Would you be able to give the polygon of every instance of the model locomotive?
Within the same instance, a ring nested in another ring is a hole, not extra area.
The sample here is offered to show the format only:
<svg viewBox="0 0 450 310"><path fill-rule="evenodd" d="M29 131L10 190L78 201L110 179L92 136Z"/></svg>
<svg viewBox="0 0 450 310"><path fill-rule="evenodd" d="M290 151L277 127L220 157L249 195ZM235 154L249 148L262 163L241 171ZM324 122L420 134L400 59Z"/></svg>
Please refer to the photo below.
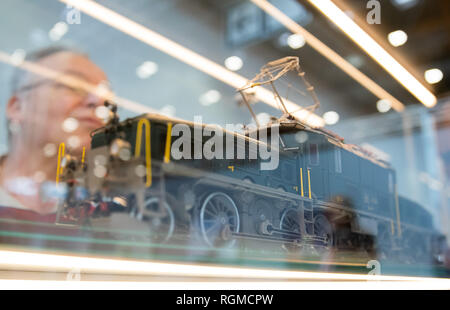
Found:
<svg viewBox="0 0 450 310"><path fill-rule="evenodd" d="M73 158L63 159L64 173L61 180L68 183L70 190L66 203L59 209L62 217L72 214L91 216L105 216L112 212L125 212L149 223L150 232L157 241L168 242L176 230L183 235L193 233L199 236L208 246L230 246L240 239L277 241L283 244L312 244L320 246L342 248L365 248L387 256L395 249L407 250L411 258L426 259L427 253L438 254L439 235L433 228L430 214L421 207L397 195L395 172L389 165L370 156L356 146L343 144L342 139L323 130L309 128L296 120L282 119L268 127L278 126L280 135L279 166L273 170L260 170L260 159L250 159L248 155L242 159L221 159L175 160L171 158L171 128L179 121L156 115L147 114L99 130L93 135L91 149L84 164ZM236 133L235 145L237 152L239 143L249 149L252 143L261 143ZM187 123L193 132L195 125Z"/></svg>
<svg viewBox="0 0 450 310"><path fill-rule="evenodd" d="M146 114L120 122L115 119L109 125L94 131L90 148L86 161L67 156L63 159L61 181L68 185L68 195L58 210L58 222L77 221L81 223L119 213L146 223L149 237L155 242L166 242L183 238L199 238L203 244L213 247L231 247L238 242L261 244L265 242L298 248L309 244L319 249L364 249L381 257L403 256L414 261L427 261L443 252L444 238L433 228L431 216L423 207L398 196L395 171L386 163L354 145L345 144L342 138L324 129L312 128L288 115L242 134L202 125L200 129L214 131L214 136L232 136L232 144L221 143L219 148L232 148L230 157L219 156L208 159L197 159L196 152L205 148L210 137L195 134L198 124L154 114ZM276 169L266 170L260 169L264 160L257 156L252 156L252 150L258 151L261 146L274 148L266 143L273 136L278 140L277 149L279 160ZM190 140L179 148L182 153L192 157L174 158L175 125L183 125Z"/></svg>

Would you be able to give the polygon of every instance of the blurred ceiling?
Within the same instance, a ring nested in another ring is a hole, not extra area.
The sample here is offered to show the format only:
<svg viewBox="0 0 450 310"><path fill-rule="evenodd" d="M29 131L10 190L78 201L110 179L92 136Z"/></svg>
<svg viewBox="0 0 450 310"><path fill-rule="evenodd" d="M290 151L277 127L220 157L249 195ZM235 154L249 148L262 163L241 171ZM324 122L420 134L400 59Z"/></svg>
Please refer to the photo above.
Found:
<svg viewBox="0 0 450 310"><path fill-rule="evenodd" d="M176 107L176 116L191 119L194 115L202 114L206 122L249 122L250 114L235 104L235 90L224 84L84 14L80 25L70 25L67 33L58 43L48 39L48 31L58 22L65 20L65 5L56 0L2 0L0 15L3 24L9 26L0 28L1 41L0 49L12 54L16 49L31 50L52 44L70 44L88 52L93 60L105 69L120 96L160 109L168 105ZM241 10L238 6L245 4L261 14L261 10L246 0L98 0L97 2L197 52L222 65L228 56L237 55L243 59L244 65L238 73L248 78L253 77L266 62L289 55L299 56L301 63L311 82L315 87L322 104L317 113L321 115L328 110L336 110L345 119L377 113L376 104L378 99L307 45L295 50L280 43L280 39L287 31L269 19L267 23L272 27L270 32L237 45L230 44L230 12ZM443 71L444 79L433 87L428 85L438 97L447 96L450 86L449 28L450 22L450 0L381 0L381 25L362 25L369 32L377 36L380 43L400 60L422 81L424 70L436 67ZM305 11L298 16L300 22L306 29L355 65L367 75L406 105L421 105L417 100L338 29L305 0L270 0L274 5L285 7L287 2L293 2ZM342 0L335 3L352 11L351 15L364 21L367 12L365 0ZM0 100L5 104L9 95L8 83L11 70L9 66L0 63ZM157 63L159 70L155 75L143 80L136 77L136 67L148 60ZM387 34L398 29L404 30L409 38L405 45L394 49L387 41ZM216 105L204 106L199 103L199 97L212 88L222 93L220 100ZM276 115L277 111L263 105L256 105L256 113L264 112ZM296 97L292 93L292 100L298 99L299 104L305 106L311 103L306 99ZM398 2L413 1L413 5L405 8L394 4ZM242 27L239 20L235 28ZM125 117L132 114L124 113Z"/></svg>
<svg viewBox="0 0 450 310"><path fill-rule="evenodd" d="M386 41L387 36L390 32L401 29L407 33L408 37L406 44L397 48L390 47L390 51L401 58L405 58L406 62L410 64L414 72L423 80L423 72L430 68L439 68L444 74L444 79L433 87L434 92L439 98L448 95L450 88L450 1L444 0L383 0L382 3L381 25L371 25L372 30ZM367 11L364 1L354 0L342 0L341 2L348 6L357 14L362 14Z"/></svg>
<svg viewBox="0 0 450 310"><path fill-rule="evenodd" d="M370 25L366 22L366 16L370 10L366 7L368 1L362 0L335 0L334 2L351 17L382 46L439 98L447 97L450 89L450 18L450 0L381 0L381 23ZM330 21L313 7L307 0L297 0L313 18L309 18L306 24L298 19L296 21L372 79L406 105L420 104L415 98L373 60L358 47ZM296 51L284 49L287 53L299 55L309 74L320 76L321 81L334 91L346 94L349 101L358 105L367 105L367 114L376 112L375 103L377 99L348 77L343 77L342 72L307 46ZM408 41L400 47L393 47L388 42L388 33L401 29L408 34ZM424 72L432 68L439 68L444 74L444 80L434 85L428 84L424 78ZM238 6L246 1L234 0L219 1L213 0L206 1L225 12L231 7ZM283 0L272 0L271 2L285 13L290 13L283 10ZM265 38L270 41L277 37L280 33L274 33L272 37ZM308 64L313 61L313 65Z"/></svg>

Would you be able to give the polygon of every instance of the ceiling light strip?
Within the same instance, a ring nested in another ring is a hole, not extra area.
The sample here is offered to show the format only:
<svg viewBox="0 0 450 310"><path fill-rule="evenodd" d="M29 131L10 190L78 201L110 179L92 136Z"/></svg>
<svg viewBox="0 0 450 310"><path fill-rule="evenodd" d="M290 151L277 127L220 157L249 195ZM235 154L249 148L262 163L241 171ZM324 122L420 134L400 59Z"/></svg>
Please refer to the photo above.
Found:
<svg viewBox="0 0 450 310"><path fill-rule="evenodd" d="M115 12L91 0L58 0L72 6L100 21L163 52L237 89L248 83L248 79L241 76L181 45ZM321 117L302 108L291 101L284 99L285 105L289 111L301 110L294 113L297 118L314 127L320 127L324 125L324 121ZM255 95L258 99L274 108L279 109L278 105L272 92L262 87L254 87Z"/></svg>
<svg viewBox="0 0 450 310"><path fill-rule="evenodd" d="M436 97L422 84L406 69L384 49L366 32L362 29L346 14L330 0L307 0L312 4L338 27L359 46L370 56L383 67L386 71L402 85L423 104L428 107L433 107L437 102Z"/></svg>
<svg viewBox="0 0 450 310"><path fill-rule="evenodd" d="M96 85L71 75L62 73L36 63L23 60L19 62L15 61L14 56L0 50L0 62L2 62L40 76L46 79L49 79L67 86L77 89L81 89L89 93L95 94L96 96L115 103L120 107L138 113L152 113L161 116L161 112L144 105L116 95L111 91L101 87L98 87L102 84ZM171 120L190 124L192 126L197 123L193 122L190 122L180 118L172 116ZM246 139L250 139L238 132L233 132L232 134L240 136ZM227 129L221 128L224 132L228 133ZM259 144L264 142L258 141ZM298 112L303 113L303 110Z"/></svg>
<svg viewBox="0 0 450 310"><path fill-rule="evenodd" d="M86 273L142 275L189 277L199 278L204 277L208 277L228 279L238 278L261 279L280 279L303 280L312 279L330 281L334 280L349 281L359 281L363 280L386 281L445 281L441 279L437 279L421 277L392 276L378 275L310 272L283 270L239 267L227 267L165 262L119 259L53 254L34 252L0 250L0 267L4 270L21 270L59 272L68 272L75 270Z"/></svg>
<svg viewBox="0 0 450 310"><path fill-rule="evenodd" d="M301 34L305 39L308 44L330 61L380 99L386 99L393 103L391 104L395 110L400 112L404 109L404 105L367 76L357 69L342 57L302 27L277 8L265 0L249 0L251 1L283 25L293 33Z"/></svg>

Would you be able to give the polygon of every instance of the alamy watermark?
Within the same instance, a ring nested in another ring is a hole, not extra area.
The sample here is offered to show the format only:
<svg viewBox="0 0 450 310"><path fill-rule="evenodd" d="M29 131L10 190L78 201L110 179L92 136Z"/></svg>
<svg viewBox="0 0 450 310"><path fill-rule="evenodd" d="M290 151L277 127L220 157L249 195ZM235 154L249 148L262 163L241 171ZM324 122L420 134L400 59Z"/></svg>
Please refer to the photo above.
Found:
<svg viewBox="0 0 450 310"><path fill-rule="evenodd" d="M66 22L71 25L74 24L81 24L81 14L80 10L77 9L70 5L67 5L66 8Z"/></svg>
<svg viewBox="0 0 450 310"><path fill-rule="evenodd" d="M366 266L369 269L371 269L368 274L371 275L380 275L381 273L381 265L379 261L377 260L369 260Z"/></svg>
<svg viewBox="0 0 450 310"><path fill-rule="evenodd" d="M78 268L74 268L70 270L66 276L66 281L80 281L81 279L81 270Z"/></svg>
<svg viewBox="0 0 450 310"><path fill-rule="evenodd" d="M175 124L171 132L172 137L179 137L173 141L171 148L171 156L174 160L187 159L205 159L209 160L216 159L248 159L252 160L260 159L260 170L272 170L277 169L279 162L279 127L276 125L248 131L248 137L236 133L240 125L230 124L226 124L225 129L217 125L203 125L201 116L195 116L193 130L191 125L183 124ZM205 137L211 137L205 141ZM270 134L267 133L270 129Z"/></svg>
<svg viewBox="0 0 450 310"><path fill-rule="evenodd" d="M370 10L366 16L366 20L368 24L381 24L381 5L379 1L380 0L369 0L367 3L366 8Z"/></svg>

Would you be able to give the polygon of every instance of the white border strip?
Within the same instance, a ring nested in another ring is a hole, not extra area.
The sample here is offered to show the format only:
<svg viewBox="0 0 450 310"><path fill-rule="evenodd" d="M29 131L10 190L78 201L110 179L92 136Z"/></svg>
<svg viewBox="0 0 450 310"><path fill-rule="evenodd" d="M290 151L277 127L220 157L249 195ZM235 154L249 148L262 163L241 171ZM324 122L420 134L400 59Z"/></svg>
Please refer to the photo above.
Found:
<svg viewBox="0 0 450 310"><path fill-rule="evenodd" d="M450 286L449 282L438 282L434 281L426 282L384 282L368 281L346 282L238 282L137 282L105 281L57 281L35 280L0 280L0 289L3 290L172 290L179 290L183 291L190 290L220 290L223 295L226 295L228 290L303 290L449 290Z"/></svg>

